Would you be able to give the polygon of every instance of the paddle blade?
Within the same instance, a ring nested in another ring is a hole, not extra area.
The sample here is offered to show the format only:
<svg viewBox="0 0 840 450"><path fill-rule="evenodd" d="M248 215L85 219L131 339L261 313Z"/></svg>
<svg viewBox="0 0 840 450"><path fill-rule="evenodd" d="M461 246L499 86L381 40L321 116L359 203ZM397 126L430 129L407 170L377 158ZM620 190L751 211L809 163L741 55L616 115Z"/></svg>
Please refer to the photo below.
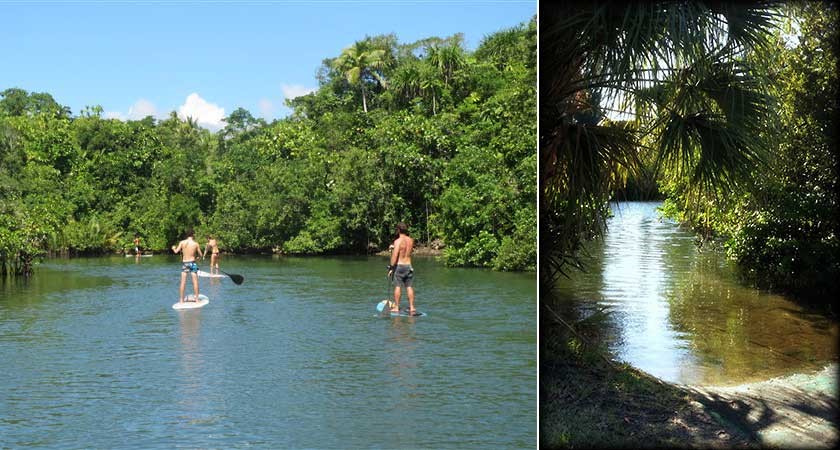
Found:
<svg viewBox="0 0 840 450"><path fill-rule="evenodd" d="M229 274L225 272L221 271L219 271L226 275L231 278L231 279L235 284L240 285L244 282L244 277L240 275L236 274Z"/></svg>
<svg viewBox="0 0 840 450"><path fill-rule="evenodd" d="M389 311L392 306L392 302L388 300L382 300L382 301L378 303L376 307L377 311L377 312L382 313L386 311L386 307Z"/></svg>

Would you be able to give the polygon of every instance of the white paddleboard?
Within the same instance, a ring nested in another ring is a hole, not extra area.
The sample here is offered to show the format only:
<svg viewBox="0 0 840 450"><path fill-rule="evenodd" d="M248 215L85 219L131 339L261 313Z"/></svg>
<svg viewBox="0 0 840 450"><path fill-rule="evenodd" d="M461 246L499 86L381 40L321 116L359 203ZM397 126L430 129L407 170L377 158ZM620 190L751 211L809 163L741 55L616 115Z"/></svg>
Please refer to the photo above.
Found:
<svg viewBox="0 0 840 450"><path fill-rule="evenodd" d="M142 254L139 256L144 257L150 257L154 255L152 254ZM126 254L125 257L135 257L138 255L132 254Z"/></svg>
<svg viewBox="0 0 840 450"><path fill-rule="evenodd" d="M178 302L172 305L172 308L177 310L188 309L194 309L203 307L209 303L209 298L203 294L199 294L199 301L192 301L194 294L190 294L185 297L184 303Z"/></svg>
<svg viewBox="0 0 840 450"><path fill-rule="evenodd" d="M223 274L214 274L200 270L197 273L199 277L216 278L226 278L227 276Z"/></svg>

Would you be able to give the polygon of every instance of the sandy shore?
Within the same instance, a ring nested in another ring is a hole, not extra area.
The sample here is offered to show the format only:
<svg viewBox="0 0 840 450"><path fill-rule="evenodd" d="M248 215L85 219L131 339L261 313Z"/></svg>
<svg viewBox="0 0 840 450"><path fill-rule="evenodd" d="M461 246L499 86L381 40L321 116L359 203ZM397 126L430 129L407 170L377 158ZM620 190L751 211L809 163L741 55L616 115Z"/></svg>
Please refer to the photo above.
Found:
<svg viewBox="0 0 840 450"><path fill-rule="evenodd" d="M832 363L821 370L809 373L800 373L764 381L733 386L684 386L710 414L743 432L753 441L764 447L797 448L830 448L838 443L838 363Z"/></svg>

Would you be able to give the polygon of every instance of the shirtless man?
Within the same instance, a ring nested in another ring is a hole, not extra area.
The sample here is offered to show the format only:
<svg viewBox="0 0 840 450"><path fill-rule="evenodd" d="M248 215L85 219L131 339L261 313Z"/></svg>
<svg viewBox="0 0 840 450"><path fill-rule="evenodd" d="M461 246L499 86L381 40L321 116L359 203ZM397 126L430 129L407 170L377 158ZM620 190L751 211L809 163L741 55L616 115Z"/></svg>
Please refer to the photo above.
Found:
<svg viewBox="0 0 840 450"><path fill-rule="evenodd" d="M141 252L140 249L140 245L141 241L139 235L140 234L135 234L134 240L135 252L135 256L139 256Z"/></svg>
<svg viewBox="0 0 840 450"><path fill-rule="evenodd" d="M212 274L215 267L217 274L219 270L218 262L219 258L219 250L217 242L215 238L211 235L207 235L208 241L206 245L204 251L205 256L208 252L208 248L212 250L211 254L210 271Z"/></svg>
<svg viewBox="0 0 840 450"><path fill-rule="evenodd" d="M395 227L398 234L398 238L394 241L393 246L388 275L390 279L393 274L394 290L394 304L390 312L399 312L399 305L401 298L401 288L405 287L410 306L409 315L415 315L416 313L414 302L414 290L412 286L414 273L411 263L411 254L413 250L414 241L408 234L408 229L405 223L401 222Z"/></svg>
<svg viewBox="0 0 840 450"><path fill-rule="evenodd" d="M194 234L191 229L187 231L187 238L179 242L177 246L173 245L171 248L175 254L182 252L182 268L179 295L179 303L183 303L187 272L191 274L194 291L194 301L198 301L199 291L198 278L197 273L199 268L195 262L196 254L198 252L199 258L203 258L203 254L198 243L194 239Z"/></svg>

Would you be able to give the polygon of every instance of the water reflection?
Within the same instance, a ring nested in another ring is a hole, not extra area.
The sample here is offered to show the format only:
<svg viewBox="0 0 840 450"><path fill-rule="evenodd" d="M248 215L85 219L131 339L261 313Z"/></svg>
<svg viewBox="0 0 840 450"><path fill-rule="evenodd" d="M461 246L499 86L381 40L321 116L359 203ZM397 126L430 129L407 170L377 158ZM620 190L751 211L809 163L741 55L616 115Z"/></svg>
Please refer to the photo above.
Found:
<svg viewBox="0 0 840 450"><path fill-rule="evenodd" d="M189 380L194 378L192 375L196 374L195 368L197 360L200 355L200 340L201 310L186 310L184 311L178 311L180 327L179 341L180 343L179 352L182 370L181 378Z"/></svg>
<svg viewBox="0 0 840 450"><path fill-rule="evenodd" d="M201 345L201 325L202 311L198 310L178 311L180 328L178 349L179 371L171 381L176 387L175 391L178 398L179 410L183 411L183 416L178 419L190 422L197 420L202 410L205 396L199 391L204 383L203 375L207 373L204 362L204 356Z"/></svg>
<svg viewBox="0 0 840 450"><path fill-rule="evenodd" d="M392 319L388 330L387 349L390 356L389 360L390 364L389 368L389 372L396 382L400 389L414 390L417 386L410 376L417 367L417 356L416 352L418 344L415 337L416 330L414 323L417 319L413 317L397 317Z"/></svg>
<svg viewBox="0 0 840 450"><path fill-rule="evenodd" d="M682 285L667 297L670 308L670 320L676 328L691 336L692 351L706 362L705 378L721 384L730 379L759 379L804 369L818 369L837 354L837 325L827 318L811 312L781 296L742 288L734 279L721 276L721 269L704 257L695 262L695 266L705 266L694 270L682 280Z"/></svg>
<svg viewBox="0 0 840 450"><path fill-rule="evenodd" d="M697 383L732 384L766 378L796 371L817 368L836 357L838 330L836 322L803 308L781 296L759 291L739 283L733 266L721 255L710 251L700 252L694 244L693 234L658 216L656 208L659 204L650 202L629 202L613 205L615 214L603 241L591 245L587 273L575 273L558 287L558 295L581 299L583 309L605 306L611 310L611 348L618 358L667 381L691 384Z"/></svg>

